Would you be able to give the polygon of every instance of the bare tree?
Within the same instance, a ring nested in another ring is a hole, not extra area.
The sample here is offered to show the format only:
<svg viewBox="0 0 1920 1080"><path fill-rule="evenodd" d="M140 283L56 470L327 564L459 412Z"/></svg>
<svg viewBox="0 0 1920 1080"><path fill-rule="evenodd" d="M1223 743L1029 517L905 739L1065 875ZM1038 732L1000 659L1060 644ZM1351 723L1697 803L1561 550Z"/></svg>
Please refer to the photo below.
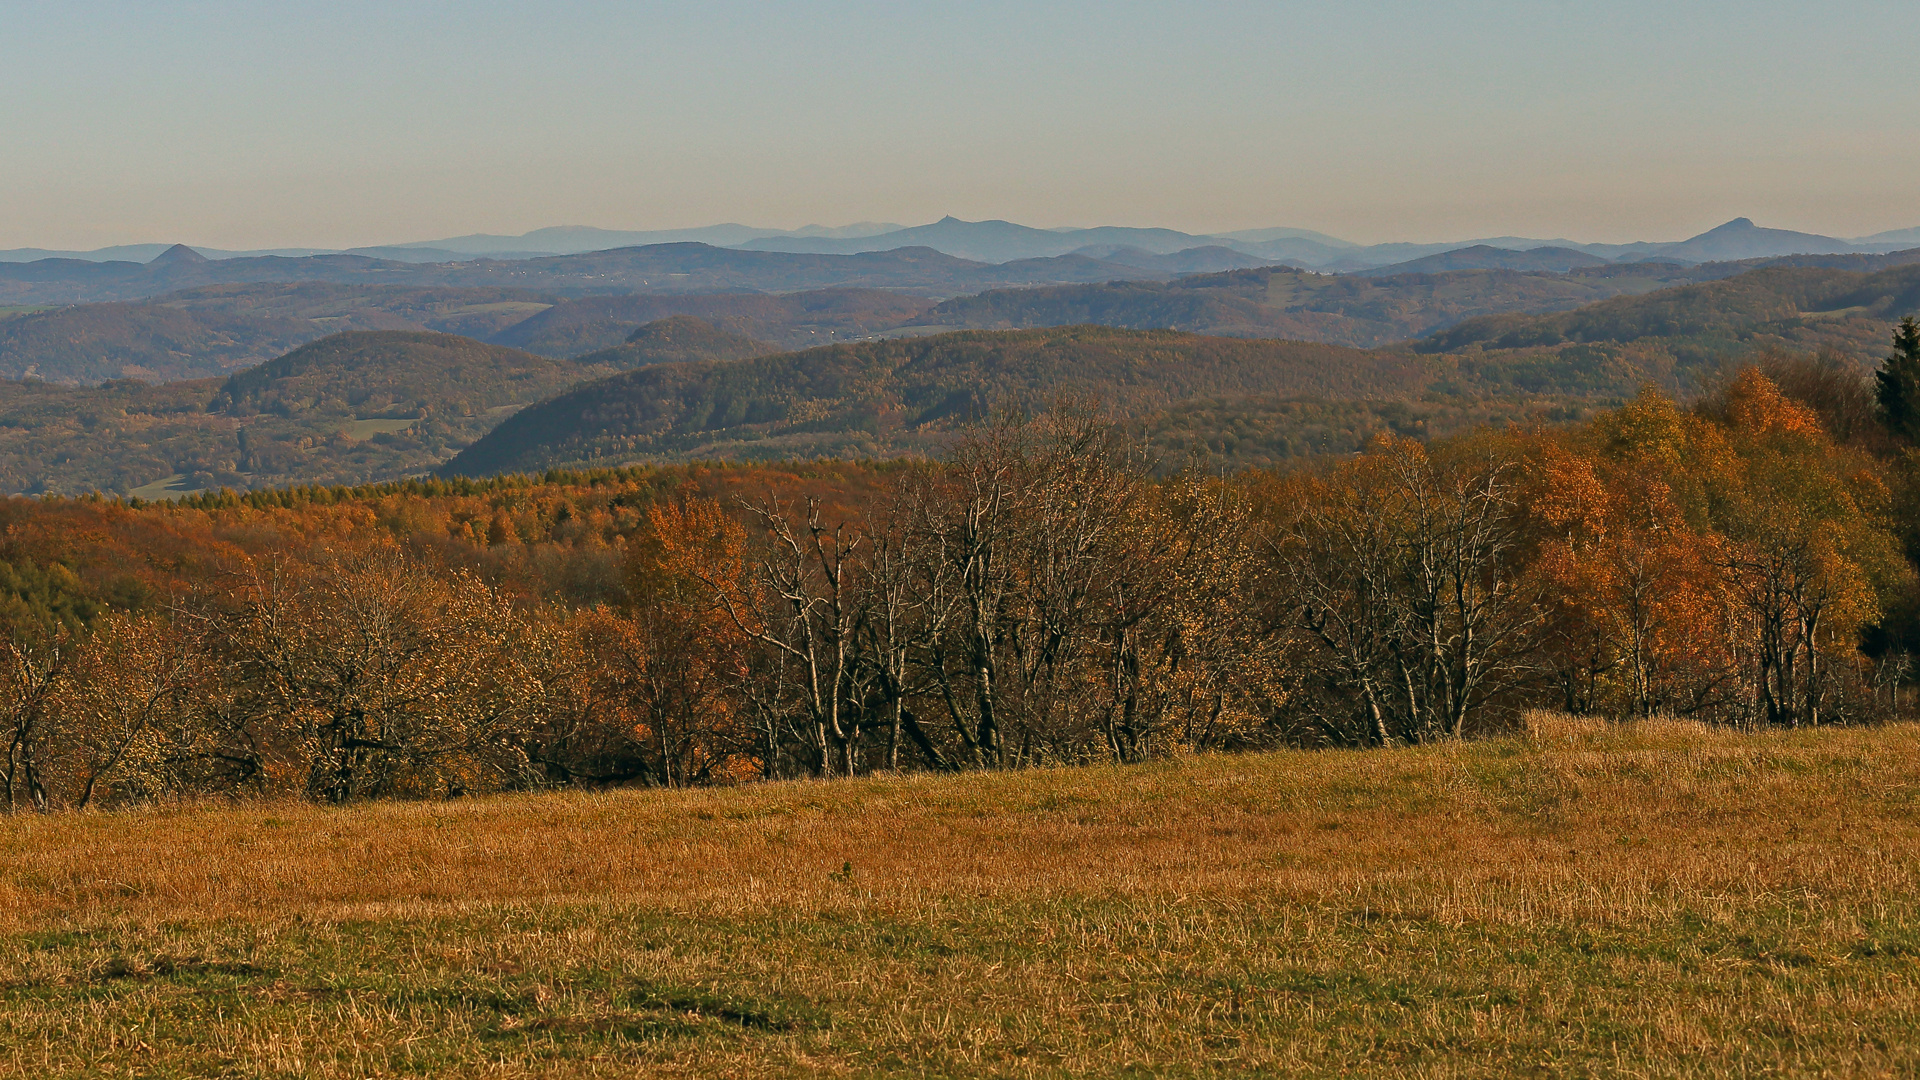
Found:
<svg viewBox="0 0 1920 1080"><path fill-rule="evenodd" d="M4 788L8 810L30 806L44 811L49 805L43 759L49 754L49 704L66 669L70 652L68 637L62 632L43 642L30 644L17 638L0 642L0 722L6 743L4 760L0 760L0 783Z"/></svg>
<svg viewBox="0 0 1920 1080"><path fill-rule="evenodd" d="M1283 570L1292 583L1300 627L1332 662L1333 681L1360 709L1367 741L1422 741L1465 734L1472 716L1528 671L1544 611L1524 591L1517 561L1520 535L1512 514L1517 463L1495 446L1470 444L1437 461L1411 440L1392 440L1310 492L1277 546ZM1327 727L1330 734L1352 731L1335 722Z"/></svg>
<svg viewBox="0 0 1920 1080"><path fill-rule="evenodd" d="M863 620L857 555L865 535L847 524L824 525L818 501L808 499L804 519L796 519L777 502L743 505L758 521L764 536L763 553L751 572L764 606L751 614L719 591L736 626L792 666L792 678L781 683L794 691L800 722L790 726L801 738L818 777L855 774L859 770L858 749L867 714L855 696L860 625Z"/></svg>
<svg viewBox="0 0 1920 1080"><path fill-rule="evenodd" d="M909 531L913 543L912 602L922 621L913 656L927 695L947 717L964 762L977 768L1084 757L1107 742L1103 688L1109 686L1101 633L1112 633L1115 597L1133 597L1119 581L1129 543L1127 525L1142 497L1147 462L1116 441L1112 426L1085 409L1067 406L1030 421L1004 420L959 445L946 465L908 493Z"/></svg>

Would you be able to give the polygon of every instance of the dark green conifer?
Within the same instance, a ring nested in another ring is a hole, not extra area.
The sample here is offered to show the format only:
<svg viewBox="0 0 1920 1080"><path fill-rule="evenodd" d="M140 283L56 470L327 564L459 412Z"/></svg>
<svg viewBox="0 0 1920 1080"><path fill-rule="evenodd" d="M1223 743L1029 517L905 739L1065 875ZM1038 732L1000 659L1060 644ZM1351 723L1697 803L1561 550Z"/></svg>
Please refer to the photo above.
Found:
<svg viewBox="0 0 1920 1080"><path fill-rule="evenodd" d="M1920 442L1920 326L1911 315L1902 320L1893 335L1894 352L1888 356L1877 374L1877 395L1883 420L1889 430L1896 435Z"/></svg>

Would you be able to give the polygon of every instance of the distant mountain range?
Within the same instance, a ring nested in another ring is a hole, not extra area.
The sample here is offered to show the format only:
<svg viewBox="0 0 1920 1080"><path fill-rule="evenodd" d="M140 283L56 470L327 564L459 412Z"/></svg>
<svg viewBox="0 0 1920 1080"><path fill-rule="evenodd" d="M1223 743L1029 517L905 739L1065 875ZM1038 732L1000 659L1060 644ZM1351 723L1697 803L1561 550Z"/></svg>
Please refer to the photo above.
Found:
<svg viewBox="0 0 1920 1080"><path fill-rule="evenodd" d="M972 329L1017 329L1086 324L1373 347L1423 337L1478 317L1551 314L1621 295L1787 269L1861 274L1920 263L1920 249L1884 254L1803 255L1690 265L1668 262L1609 263L1569 249L1462 249L1368 272L1331 274L1283 266L1243 266L1248 257L1219 246L1157 256L1131 246L995 265L948 257L926 248L846 255L745 251L682 243L529 260L420 264L338 255L209 260L181 246L146 264L66 260L0 265L0 377L82 385L127 378L158 382L226 375L338 331L429 331L460 335L556 358L578 358L607 349L663 357L690 347L685 340L635 342L630 336L650 322L691 315L736 340L696 345L710 355Z"/></svg>
<svg viewBox="0 0 1920 1080"><path fill-rule="evenodd" d="M723 249L819 255L846 255L924 248L967 261L996 265L1017 261L1078 256L1173 273L1208 272L1247 266L1281 264L1327 272L1377 272L1448 254L1447 269L1534 269L1545 263L1592 265L1559 254L1527 260L1517 257L1546 249L1607 262L1668 261L1690 264L1807 254L1881 253L1920 246L1920 226L1849 239L1760 227L1743 217L1682 241L1609 244L1505 236L1450 243L1360 245L1306 229L1270 228L1218 234L1192 234L1170 229L1118 227L1040 229L1000 220L970 221L951 217L912 228L884 223L774 230L730 223L682 230L627 231L582 227L541 228L518 236L484 234L339 250L298 248L246 251L194 248L210 260L349 255L406 263L522 260L669 244L700 244ZM49 259L146 263L177 245L121 245L84 252L29 248L0 251L0 263L26 263Z"/></svg>

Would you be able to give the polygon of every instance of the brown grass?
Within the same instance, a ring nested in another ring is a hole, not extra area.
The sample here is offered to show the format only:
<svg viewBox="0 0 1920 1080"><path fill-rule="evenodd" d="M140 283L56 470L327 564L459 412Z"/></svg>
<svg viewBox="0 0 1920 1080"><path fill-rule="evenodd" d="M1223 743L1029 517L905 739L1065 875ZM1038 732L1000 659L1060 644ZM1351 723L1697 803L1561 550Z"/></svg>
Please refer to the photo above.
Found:
<svg viewBox="0 0 1920 1080"><path fill-rule="evenodd" d="M1193 758L1150 766L596 795L567 794L329 809L284 803L0 819L0 1066L29 1075L1004 1075L1243 1074L1514 1075L1827 1073L1908 1076L1920 1069L1920 730L1908 727L1743 737L1670 722L1618 727L1541 718L1513 740L1405 750Z"/></svg>

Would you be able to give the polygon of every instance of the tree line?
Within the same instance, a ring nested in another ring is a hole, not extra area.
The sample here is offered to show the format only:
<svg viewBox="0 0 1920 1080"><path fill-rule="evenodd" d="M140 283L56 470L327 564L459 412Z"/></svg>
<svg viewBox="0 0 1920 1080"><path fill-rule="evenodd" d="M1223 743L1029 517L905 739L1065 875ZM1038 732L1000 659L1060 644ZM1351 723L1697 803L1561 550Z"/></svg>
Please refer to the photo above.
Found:
<svg viewBox="0 0 1920 1080"><path fill-rule="evenodd" d="M1678 715L1748 728L1880 721L1909 710L1920 625L1919 335L1909 320L1877 381L1804 359L1775 357L1743 370L1688 407L1653 389L1584 425L1491 431L1431 444L1383 436L1366 452L1293 470L1214 475L1201 461L1168 473L1093 406L1073 403L973 430L942 460L877 473L856 501L780 489L718 500L684 485L633 508L606 554L618 583L585 597L527 595L387 531L338 528L229 558L167 597L47 619L0 646L0 782L8 807L87 807L206 795L279 794L330 802L605 784L693 785L918 769L967 771L1289 745L1379 747L1498 732L1529 707L1615 717ZM442 542L511 548L511 520Z"/></svg>

